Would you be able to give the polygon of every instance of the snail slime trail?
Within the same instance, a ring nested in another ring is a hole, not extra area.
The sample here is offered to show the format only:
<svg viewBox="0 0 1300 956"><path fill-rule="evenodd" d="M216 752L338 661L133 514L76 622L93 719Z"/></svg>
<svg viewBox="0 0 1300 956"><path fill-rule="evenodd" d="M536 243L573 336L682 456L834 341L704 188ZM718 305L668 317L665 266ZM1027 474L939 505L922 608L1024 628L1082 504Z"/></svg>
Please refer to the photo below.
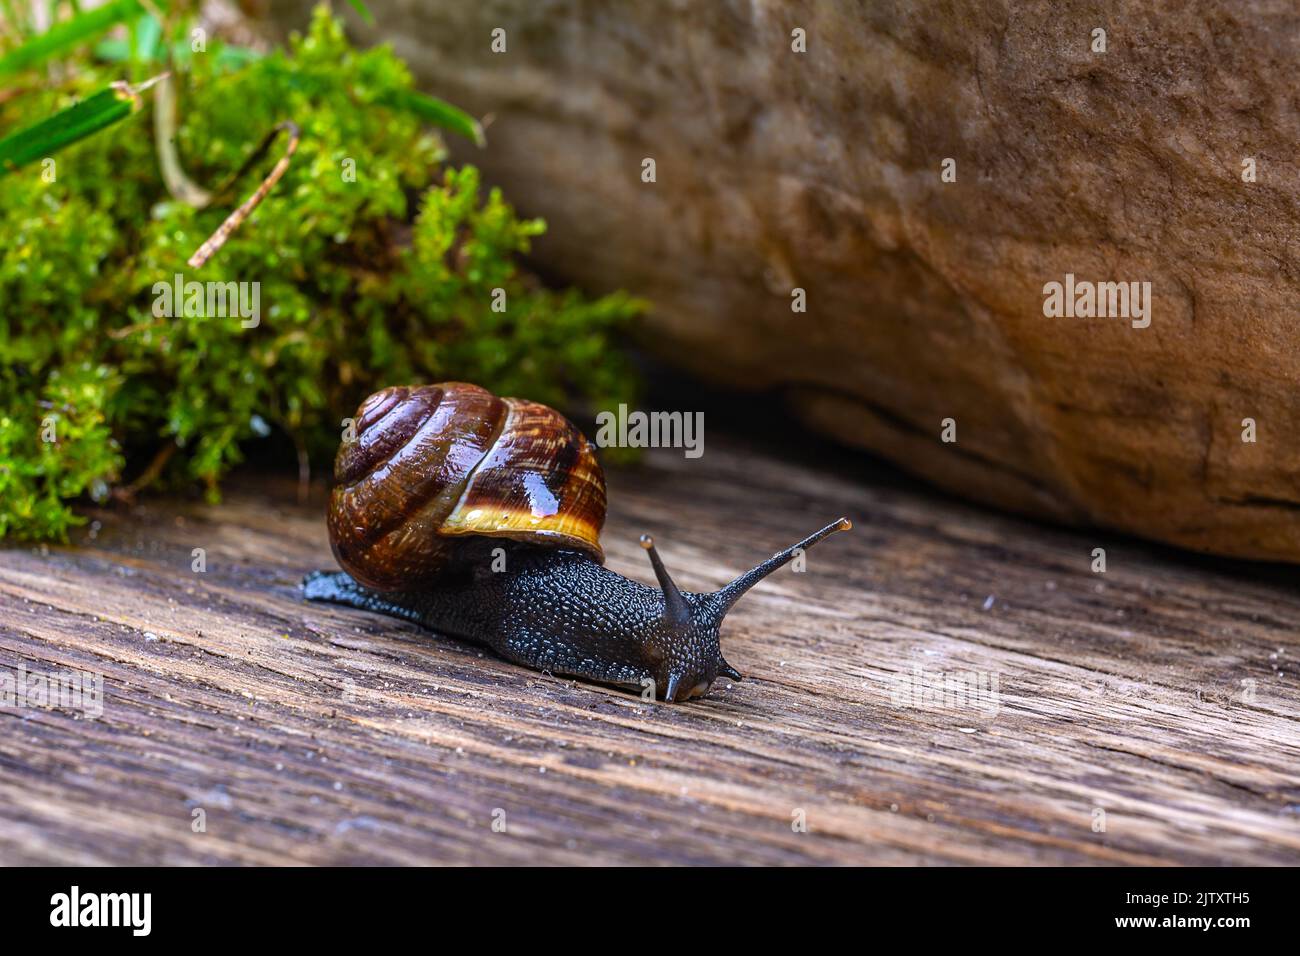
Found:
<svg viewBox="0 0 1300 956"><path fill-rule="evenodd" d="M498 397L474 384L452 382L433 385L387 388L367 398L356 413L356 436L340 446L327 521L332 550L342 572L310 574L303 582L304 597L412 620L430 630L487 646L507 660L532 668L652 694L665 702L704 696L716 678L742 679L720 652L720 628L725 615L749 589L823 539L852 525L843 517L749 570L718 591L699 593L678 590L648 534L641 537L658 585L654 588L606 570L599 538L606 512L606 482L590 441L562 415L547 406L521 399Z"/></svg>

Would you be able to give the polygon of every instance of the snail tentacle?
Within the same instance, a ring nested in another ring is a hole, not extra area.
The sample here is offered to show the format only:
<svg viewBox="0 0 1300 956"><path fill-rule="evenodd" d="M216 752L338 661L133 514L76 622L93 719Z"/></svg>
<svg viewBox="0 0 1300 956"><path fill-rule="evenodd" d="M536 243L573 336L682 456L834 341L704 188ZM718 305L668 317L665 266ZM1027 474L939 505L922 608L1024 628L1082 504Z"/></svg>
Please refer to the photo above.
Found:
<svg viewBox="0 0 1300 956"><path fill-rule="evenodd" d="M690 610L684 598L669 574L655 547L653 537L647 533L640 536L640 543L647 552L663 594L664 602L664 618L670 625L685 626L689 620Z"/></svg>

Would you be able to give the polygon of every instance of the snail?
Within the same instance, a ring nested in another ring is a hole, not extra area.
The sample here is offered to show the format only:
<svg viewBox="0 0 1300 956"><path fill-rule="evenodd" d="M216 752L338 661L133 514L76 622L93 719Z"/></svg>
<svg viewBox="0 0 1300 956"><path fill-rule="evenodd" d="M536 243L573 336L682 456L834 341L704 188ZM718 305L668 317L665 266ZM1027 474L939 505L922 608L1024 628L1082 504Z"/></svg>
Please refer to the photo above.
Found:
<svg viewBox="0 0 1300 956"><path fill-rule="evenodd" d="M338 454L327 522L332 550L343 572L310 574L302 583L306 599L337 603L413 621L433 631L485 645L506 659L535 669L637 690L652 687L660 700L677 701L704 695L719 675L738 681L742 676L720 656L719 630L724 616L744 593L805 549L851 524L843 517L711 593L682 592L674 584L648 534L640 538L660 587L644 585L605 569L599 538L606 507L604 475L587 438L560 413L532 401L497 397L474 384L452 382L433 385L387 388L368 397L356 413L354 438L343 443Z"/></svg>

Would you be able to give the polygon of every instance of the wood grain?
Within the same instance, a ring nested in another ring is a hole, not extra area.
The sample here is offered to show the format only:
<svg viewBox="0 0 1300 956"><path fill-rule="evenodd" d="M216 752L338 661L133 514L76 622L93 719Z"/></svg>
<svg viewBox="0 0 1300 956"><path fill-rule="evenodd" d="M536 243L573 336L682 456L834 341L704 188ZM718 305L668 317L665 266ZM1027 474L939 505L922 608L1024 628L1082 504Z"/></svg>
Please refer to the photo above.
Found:
<svg viewBox="0 0 1300 956"><path fill-rule="evenodd" d="M74 547L0 550L0 665L41 674L73 668L104 675L102 717L54 709L0 707L0 863L487 863L1002 864L1300 863L1300 595L1249 566L1212 566L1118 538L1053 531L857 473L802 467L719 439L698 462L654 452L642 468L610 475L609 565L623 573L653 580L635 536L649 529L682 587L707 590L842 513L856 526L809 552L806 573L780 572L741 602L724 627L724 652L747 680L718 683L706 700L671 706L522 669L389 618L302 603L296 587L304 571L332 566L321 513L325 492L298 506L290 483L245 478L219 507L156 498L130 512L102 512ZM996 680L997 696L938 707L900 707L897 678L915 670ZM1090 571L1092 548L1107 548L1107 572ZM192 548L206 549L207 572L191 571ZM195 809L206 813L206 832L192 832ZM494 811L504 811L505 832L493 831Z"/></svg>

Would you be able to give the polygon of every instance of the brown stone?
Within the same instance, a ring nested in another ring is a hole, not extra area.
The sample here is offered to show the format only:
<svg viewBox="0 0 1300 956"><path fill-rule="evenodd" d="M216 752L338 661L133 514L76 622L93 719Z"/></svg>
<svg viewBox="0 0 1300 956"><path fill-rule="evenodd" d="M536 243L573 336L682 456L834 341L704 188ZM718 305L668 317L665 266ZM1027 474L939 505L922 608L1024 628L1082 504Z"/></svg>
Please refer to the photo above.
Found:
<svg viewBox="0 0 1300 956"><path fill-rule="evenodd" d="M593 4L571 0L401 1L372 5L379 27L430 90L492 118L486 150L461 149L526 213L544 215L551 230L535 251L548 270L597 289L625 287L656 302L646 344L697 374L739 387L783 389L809 424L852 445L873 449L944 488L1015 511L1117 528L1193 548L1256 558L1300 560L1300 308L1300 94L1300 11L1288 0L1213 0L1174 6L1121 2L820 3L806 9L775 2ZM1151 326L1136 329L1124 318L1047 318L1043 286L1070 273L1082 280L1151 282ZM791 288L807 290L807 314L791 312ZM494 27L506 29L507 53L489 51ZM640 181L643 158L656 159L657 183ZM807 53L791 52L794 28L806 30ZM956 159L956 182L940 181L943 159ZM956 420L956 443L939 440L945 418ZM1258 441L1242 442L1244 418L1255 419ZM1106 30L1106 53L1092 52L1094 28ZM1256 161L1257 182L1243 182L1244 159Z"/></svg>

